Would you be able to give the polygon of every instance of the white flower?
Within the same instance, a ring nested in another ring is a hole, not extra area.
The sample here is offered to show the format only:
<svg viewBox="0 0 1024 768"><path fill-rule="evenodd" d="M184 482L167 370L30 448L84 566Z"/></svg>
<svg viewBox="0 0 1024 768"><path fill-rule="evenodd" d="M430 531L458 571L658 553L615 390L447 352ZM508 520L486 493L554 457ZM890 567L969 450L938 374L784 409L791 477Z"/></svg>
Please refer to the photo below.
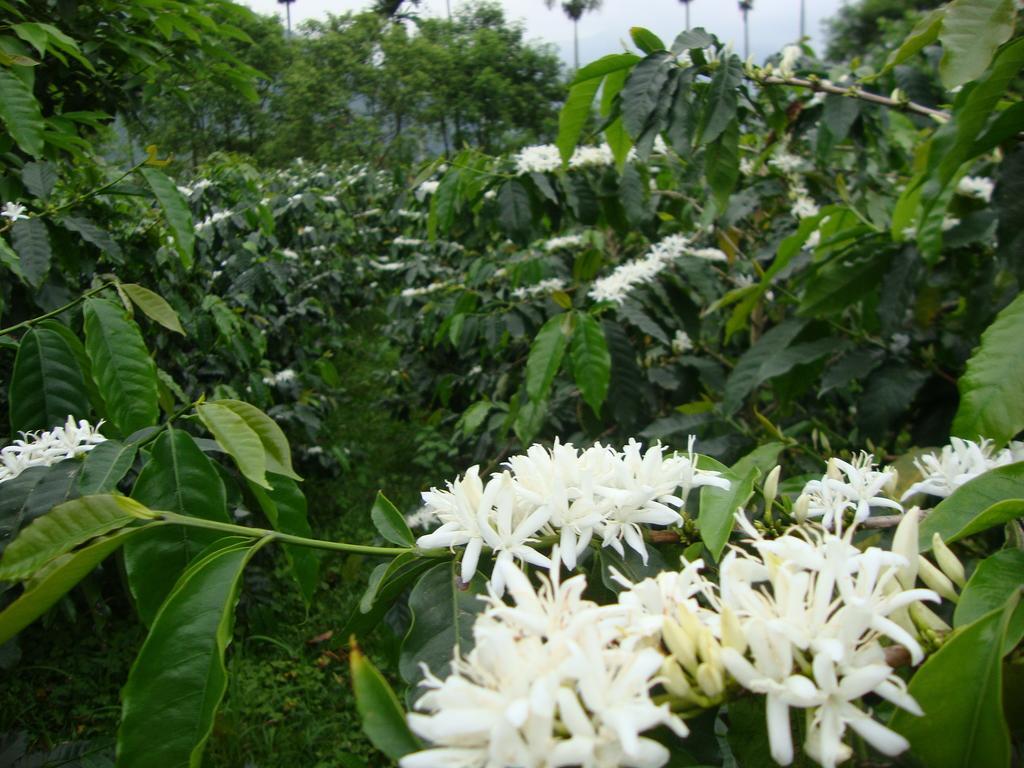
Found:
<svg viewBox="0 0 1024 768"><path fill-rule="evenodd" d="M978 199L986 203L990 203L994 188L994 182L990 179L983 177L964 176L960 179L956 188L956 192L961 195Z"/></svg>
<svg viewBox="0 0 1024 768"><path fill-rule="evenodd" d="M544 243L544 249L549 252L561 249L576 247L582 244L583 240L582 235L578 234L572 234L550 239Z"/></svg>
<svg viewBox="0 0 1024 768"><path fill-rule="evenodd" d="M4 204L3 209L0 213L0 215L8 219L13 222L20 220L27 220L29 217L24 214L27 209L25 205L9 202Z"/></svg>
<svg viewBox="0 0 1024 768"><path fill-rule="evenodd" d="M609 275L595 281L587 295L596 301L611 301L622 304L635 287L653 281L661 271L678 258L688 252L690 239L683 235L670 235L651 247L647 253L641 258L621 264Z"/></svg>
<svg viewBox="0 0 1024 768"><path fill-rule="evenodd" d="M190 187L186 186L177 186L177 190L181 195L185 197L189 197L193 194L194 190Z"/></svg>
<svg viewBox="0 0 1024 768"><path fill-rule="evenodd" d="M426 241L421 239L399 236L393 239L392 244L398 246L403 246L418 247L426 244Z"/></svg>
<svg viewBox="0 0 1024 768"><path fill-rule="evenodd" d="M955 217L945 216L940 224L942 232L946 232L960 225L960 219Z"/></svg>
<svg viewBox="0 0 1024 768"><path fill-rule="evenodd" d="M818 215L820 209L813 199L805 195L799 195L794 201L791 207L792 215L796 218L800 219Z"/></svg>
<svg viewBox="0 0 1024 768"><path fill-rule="evenodd" d="M106 439L99 431L102 421L93 426L86 420L75 421L74 417L69 415L64 425L48 431L21 433L23 437L0 449L0 483L13 479L30 467L39 466L50 466L62 460L79 456L91 450Z"/></svg>
<svg viewBox="0 0 1024 768"><path fill-rule="evenodd" d="M337 204L337 198L334 194L329 194L322 197L323 202L331 204Z"/></svg>
<svg viewBox="0 0 1024 768"><path fill-rule="evenodd" d="M691 338L685 331L680 329L676 331L671 343L673 353L678 354L682 354L692 349L694 345Z"/></svg>
<svg viewBox="0 0 1024 768"><path fill-rule="evenodd" d="M793 174L799 169L803 162L802 158L790 153L786 150L782 149L769 159L768 164L785 174Z"/></svg>
<svg viewBox="0 0 1024 768"><path fill-rule="evenodd" d="M781 59L778 65L779 75L784 78L792 78L795 74L795 66L802 54L801 48L796 45L788 45L783 48Z"/></svg>
<svg viewBox="0 0 1024 768"><path fill-rule="evenodd" d="M296 378L296 373L293 369L287 368L275 374L263 377L262 382L269 386L279 386L294 381Z"/></svg>
<svg viewBox="0 0 1024 768"><path fill-rule="evenodd" d="M433 180L428 180L421 183L414 193L417 200L422 201L428 196L436 193L441 181Z"/></svg>
<svg viewBox="0 0 1024 768"><path fill-rule="evenodd" d="M1016 460L1012 451L1005 449L994 455L991 440L983 439L978 442L951 437L949 445L944 446L938 454L934 452L925 454L914 460L914 464L923 478L906 490L902 497L903 501L919 492L944 498L952 494L956 489L970 480L996 467L1012 463Z"/></svg>
<svg viewBox="0 0 1024 768"><path fill-rule="evenodd" d="M302 226L296 229L296 234L300 236L310 234L314 234L316 230L313 226Z"/></svg>
<svg viewBox="0 0 1024 768"><path fill-rule="evenodd" d="M541 295L547 295L559 291L564 291L566 287L564 281L558 278L549 278L529 286L522 286L517 288L512 291L512 297L521 300L534 296Z"/></svg>
<svg viewBox="0 0 1024 768"><path fill-rule="evenodd" d="M910 343L910 339L909 335L900 333L894 333L889 346L890 351L897 354L906 350Z"/></svg>
<svg viewBox="0 0 1024 768"><path fill-rule="evenodd" d="M201 191L213 185L210 180L204 178L197 181L193 186L193 190L197 192Z"/></svg>
<svg viewBox="0 0 1024 768"><path fill-rule="evenodd" d="M426 286L420 287L412 287L401 290L400 295L405 298L411 298L432 293L447 287L449 284L435 281Z"/></svg>
<svg viewBox="0 0 1024 768"><path fill-rule="evenodd" d="M597 146L582 146L577 148L574 152L569 162L570 168L579 168L595 166L607 166L614 163L614 156L611 149L607 144Z"/></svg>
<svg viewBox="0 0 1024 768"><path fill-rule="evenodd" d="M289 260L297 260L299 257L298 253L294 250L289 248L284 248L281 252L284 257Z"/></svg>
<svg viewBox="0 0 1024 768"><path fill-rule="evenodd" d="M702 248L698 249L687 249L685 254L709 261L722 262L726 262L728 258L725 252L717 248Z"/></svg>
<svg viewBox="0 0 1024 768"><path fill-rule="evenodd" d="M821 241L821 231L816 229L809 236L805 242L804 248L808 250L812 250L818 247Z"/></svg>
<svg viewBox="0 0 1024 768"><path fill-rule="evenodd" d="M514 158L517 174L525 174L533 172L542 173L555 171L562 166L561 154L555 145L538 145L524 148L517 153Z"/></svg>

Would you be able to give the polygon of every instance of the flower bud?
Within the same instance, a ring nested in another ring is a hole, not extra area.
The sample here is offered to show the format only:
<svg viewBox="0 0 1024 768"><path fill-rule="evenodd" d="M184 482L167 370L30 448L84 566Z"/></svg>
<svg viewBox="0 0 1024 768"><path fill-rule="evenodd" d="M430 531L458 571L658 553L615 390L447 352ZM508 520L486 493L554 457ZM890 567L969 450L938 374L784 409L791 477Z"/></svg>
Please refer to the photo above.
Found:
<svg viewBox="0 0 1024 768"><path fill-rule="evenodd" d="M763 486L763 494L765 502L766 511L770 509L776 497L778 489L778 485L781 469L781 465L776 465L768 475Z"/></svg>
<svg viewBox="0 0 1024 768"><path fill-rule="evenodd" d="M712 699L717 699L723 694L725 689L723 672L721 666L714 666L708 663L701 663L698 668L695 676L698 684L705 694Z"/></svg>
<svg viewBox="0 0 1024 768"><path fill-rule="evenodd" d="M843 476L834 457L828 460L826 475L829 479L838 480L842 481Z"/></svg>
<svg viewBox="0 0 1024 768"><path fill-rule="evenodd" d="M918 568L918 535L919 511L917 507L912 507L904 516L898 525L894 534L891 551L902 556L907 559L907 565L899 568L898 579L904 589L913 589L916 580Z"/></svg>
<svg viewBox="0 0 1024 768"><path fill-rule="evenodd" d="M795 502L791 513L798 523L802 523L806 520L809 510L810 498L805 494L801 494Z"/></svg>
<svg viewBox="0 0 1024 768"><path fill-rule="evenodd" d="M951 580L923 556L918 556L919 577L924 584L942 597L954 603L958 602L958 596Z"/></svg>
<svg viewBox="0 0 1024 768"><path fill-rule="evenodd" d="M683 666L690 674L694 674L697 667L697 650L694 640L673 620L667 618L663 620L662 635L666 646L670 652Z"/></svg>
<svg viewBox="0 0 1024 768"><path fill-rule="evenodd" d="M698 646L700 658L706 663L716 667L721 666L721 660L720 645L711 632L705 628L699 639Z"/></svg>
<svg viewBox="0 0 1024 768"><path fill-rule="evenodd" d="M937 632L947 632L951 629L949 625L923 603L915 602L909 606L910 617L918 628L925 628Z"/></svg>
<svg viewBox="0 0 1024 768"><path fill-rule="evenodd" d="M944 574L958 587L963 588L966 581L965 571L963 565L948 546L943 542L939 532L934 532L932 540L932 547L937 564Z"/></svg>
<svg viewBox="0 0 1024 768"><path fill-rule="evenodd" d="M664 660L661 670L661 674L664 679L663 685L670 695L687 700L691 695L691 686L679 663L673 656L669 656Z"/></svg>
<svg viewBox="0 0 1024 768"><path fill-rule="evenodd" d="M744 654L747 648L747 641L740 622L735 612L728 605L723 605L720 612L721 620L721 628L722 644L726 647L732 648L740 654Z"/></svg>

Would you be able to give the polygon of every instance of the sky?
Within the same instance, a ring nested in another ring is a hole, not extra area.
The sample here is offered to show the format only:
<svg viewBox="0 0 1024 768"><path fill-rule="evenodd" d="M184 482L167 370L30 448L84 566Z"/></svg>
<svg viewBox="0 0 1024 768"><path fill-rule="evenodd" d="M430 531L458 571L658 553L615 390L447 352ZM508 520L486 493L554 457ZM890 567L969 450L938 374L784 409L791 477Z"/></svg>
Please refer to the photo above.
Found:
<svg viewBox="0 0 1024 768"><path fill-rule="evenodd" d="M604 0L603 7L584 16L580 23L580 61L584 64L606 54L621 51L631 26L645 26L669 43L685 26L684 5L677 0ZM799 0L755 0L750 16L751 52L759 63L799 36ZM542 0L500 0L508 18L521 20L525 25L527 38L555 44L565 63L572 63L572 26L558 6L549 11ZM691 25L704 27L726 42L733 42L738 53L743 54L742 23L736 0L693 0L691 4ZM363 10L372 4L371 0L294 0L291 9L293 25L310 18L324 18L327 14ZM820 53L825 46L821 21L834 14L844 0L804 0L806 7L806 31L812 38L811 43ZM420 15L445 15L447 1L454 11L463 0L423 0L419 8ZM276 0L239 0L260 13L284 15L284 7Z"/></svg>

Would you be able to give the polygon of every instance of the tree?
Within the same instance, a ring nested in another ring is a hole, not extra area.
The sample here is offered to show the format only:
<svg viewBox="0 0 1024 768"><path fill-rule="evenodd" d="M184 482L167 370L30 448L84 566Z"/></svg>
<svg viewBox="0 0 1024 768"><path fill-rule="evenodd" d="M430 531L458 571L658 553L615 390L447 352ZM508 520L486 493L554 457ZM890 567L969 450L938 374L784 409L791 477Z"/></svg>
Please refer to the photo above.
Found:
<svg viewBox="0 0 1024 768"><path fill-rule="evenodd" d="M828 40L826 52L827 58L838 61L861 56L868 50L877 51L885 26L898 22L904 23L907 28L900 31L905 33L921 11L929 10L942 4L942 0L861 0L861 2L846 4L839 8L836 15L828 23ZM893 39L901 37L900 33L895 33Z"/></svg>
<svg viewBox="0 0 1024 768"><path fill-rule="evenodd" d="M690 17L690 6L693 0L680 0L680 2L684 4L685 8L685 25L687 30L689 30L691 26Z"/></svg>
<svg viewBox="0 0 1024 768"><path fill-rule="evenodd" d="M748 16L753 6L753 0L739 0L739 8L741 12L743 20L744 36L744 57L748 58L750 54L749 47L749 29Z"/></svg>
<svg viewBox="0 0 1024 768"><path fill-rule="evenodd" d="M578 23L581 17L587 12L598 10L602 4L602 0L562 0L561 7L564 12L573 23L574 39L574 68L579 69ZM556 0L545 0L546 5L550 9L554 7Z"/></svg>

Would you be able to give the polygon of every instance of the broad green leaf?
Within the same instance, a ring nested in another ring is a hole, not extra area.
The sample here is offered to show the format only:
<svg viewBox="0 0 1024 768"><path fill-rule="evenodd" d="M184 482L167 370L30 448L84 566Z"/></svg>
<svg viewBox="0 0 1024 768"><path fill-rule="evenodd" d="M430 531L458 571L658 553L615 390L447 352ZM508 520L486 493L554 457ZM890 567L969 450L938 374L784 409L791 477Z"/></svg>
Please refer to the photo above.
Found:
<svg viewBox="0 0 1024 768"><path fill-rule="evenodd" d="M943 85L949 90L980 77L989 65L996 50L1012 36L1016 15L1014 0L953 0L946 6L939 38L944 49L939 69Z"/></svg>
<svg viewBox="0 0 1024 768"><path fill-rule="evenodd" d="M714 43L714 38L703 29L698 27L693 29L682 31L675 39L671 48L671 52L676 55L680 54L684 51L699 48L706 48L710 46Z"/></svg>
<svg viewBox="0 0 1024 768"><path fill-rule="evenodd" d="M79 474L82 463L74 459L62 461L50 467L30 467L14 478L3 483L0 495L0 553L12 541L22 527L62 503L77 496Z"/></svg>
<svg viewBox="0 0 1024 768"><path fill-rule="evenodd" d="M192 266L195 233L191 214L187 203L172 181L163 173L155 168L146 166L138 170L149 185L166 216L176 249L186 271Z"/></svg>
<svg viewBox="0 0 1024 768"><path fill-rule="evenodd" d="M109 555L132 537L139 534L143 529L132 528L121 530L108 537L60 558L47 566L18 598L0 613L0 645L6 642L46 611Z"/></svg>
<svg viewBox="0 0 1024 768"><path fill-rule="evenodd" d="M393 504L384 496L382 492L378 492L371 513L371 519L375 527L384 539L400 546L412 547L415 543L414 537L403 516Z"/></svg>
<svg viewBox="0 0 1024 768"><path fill-rule="evenodd" d="M961 400L952 428L952 434L973 440L983 437L994 440L998 446L1002 446L1024 427L1024 389L1019 385L1024 379L1024 293L1020 293L1010 304L999 313L994 321L982 334L980 344L968 361L966 370L958 382Z"/></svg>
<svg viewBox="0 0 1024 768"><path fill-rule="evenodd" d="M702 487L700 491L700 506L697 523L703 542L716 561L719 559L727 543L735 522L735 513L746 504L753 492L753 484L760 474L755 458L742 459L732 468L727 468L709 457L701 456L699 460L699 468L722 472L722 477L730 481L729 490L708 486Z"/></svg>
<svg viewBox="0 0 1024 768"><path fill-rule="evenodd" d="M121 283L120 288L144 314L167 329L182 335L186 335L175 310L158 294L140 285L129 283Z"/></svg>
<svg viewBox="0 0 1024 768"><path fill-rule="evenodd" d="M546 399L563 359L573 327L573 315L566 313L551 317L541 328L531 345L526 367L526 389L531 401L540 401Z"/></svg>
<svg viewBox="0 0 1024 768"><path fill-rule="evenodd" d="M38 328L29 330L22 338L14 363L9 392L11 431L15 432L48 429L64 424L69 415L76 420L89 416L90 409L82 373L73 352L61 335L49 329Z"/></svg>
<svg viewBox="0 0 1024 768"><path fill-rule="evenodd" d="M387 681L354 643L350 652L351 679L356 700L356 706L361 718L363 729L373 745L392 760L397 761L403 756L421 749L421 745L409 729L401 705Z"/></svg>
<svg viewBox="0 0 1024 768"><path fill-rule="evenodd" d="M387 587L394 584L399 576L407 575L411 570L410 566L420 561L420 556L416 553L411 551L399 554L390 561L378 564L371 573L368 579L367 587L360 599L358 611L362 614L370 614L378 603L378 597L387 597L381 593Z"/></svg>
<svg viewBox="0 0 1024 768"><path fill-rule="evenodd" d="M531 444L543 426L549 410L549 403L547 399L537 400L529 399L525 402L521 403L517 410L513 410L514 414L513 429L517 437L524 446Z"/></svg>
<svg viewBox="0 0 1024 768"><path fill-rule="evenodd" d="M28 278L21 269L20 258L16 252L9 246L4 238L0 235L0 265L2 265L24 282L28 284Z"/></svg>
<svg viewBox="0 0 1024 768"><path fill-rule="evenodd" d="M632 141L625 129L621 115L606 126L604 133L606 142L612 151L617 166L621 169L627 158ZM611 115L615 99L620 93L629 75L629 70L621 69L608 74L605 78L601 93L601 102L600 107L601 115L605 117Z"/></svg>
<svg viewBox="0 0 1024 768"><path fill-rule="evenodd" d="M773 328L766 333L742 355L727 379L724 393L723 408L728 415L734 413L739 409L747 395L766 380L762 372L767 366L777 371L779 367L778 357L782 354L804 327L803 321L790 319ZM793 360L793 366L804 360Z"/></svg>
<svg viewBox="0 0 1024 768"><path fill-rule="evenodd" d="M24 185L33 196L43 200L48 199L58 179L56 167L51 161L33 161L25 164L21 171L21 178Z"/></svg>
<svg viewBox="0 0 1024 768"><path fill-rule="evenodd" d="M646 57L633 68L621 92L623 126L634 140L640 136L651 121L659 106L659 98L670 73L675 66L673 57L669 53L661 52Z"/></svg>
<svg viewBox="0 0 1024 768"><path fill-rule="evenodd" d="M156 616L151 629L133 665L122 694L122 714L117 743L117 765L121 768L149 768L157 765L169 768L200 768L205 744L212 731L216 712L228 684L223 655L232 639L233 619L244 568L260 546L232 538L211 547L182 575Z"/></svg>
<svg viewBox="0 0 1024 768"><path fill-rule="evenodd" d="M288 477L271 474L269 478L273 486L272 490L266 491L250 481L250 488L275 531L311 539L313 534L308 521L306 498L296 482ZM283 548L293 576L298 584L306 605L310 604L319 582L320 562L318 551L309 547L285 543Z"/></svg>
<svg viewBox="0 0 1024 768"><path fill-rule="evenodd" d="M472 649L473 642L472 627L475 617L486 605L480 596L486 594L486 579L478 571L468 585L459 579L459 565L454 559L436 565L424 574L412 590L408 603L412 617L410 626L402 644L399 666L402 676L410 686L415 686L422 678L421 664L426 664L432 674L443 679L449 672L453 655L464 655Z"/></svg>
<svg viewBox="0 0 1024 768"><path fill-rule="evenodd" d="M919 547L922 552L930 549L933 534L937 532L946 543L952 542L1024 514L1024 461L1006 466L997 467L971 480L958 488L930 512L921 523L919 530Z"/></svg>
<svg viewBox="0 0 1024 768"><path fill-rule="evenodd" d="M530 193L524 184L517 180L509 180L502 184L498 191L499 221L506 231L514 237L527 238L533 226L533 217Z"/></svg>
<svg viewBox="0 0 1024 768"><path fill-rule="evenodd" d="M106 299L89 298L84 303L85 348L92 366L92 375L107 406L109 421L125 436L145 427L155 425L159 414L156 370L137 325L128 317L122 307Z"/></svg>
<svg viewBox="0 0 1024 768"><path fill-rule="evenodd" d="M878 273L884 272L891 255L882 249L873 248L862 253L836 256L823 265L807 279L806 286L797 313L805 317L823 317L841 312L851 304L858 301L867 293L879 289Z"/></svg>
<svg viewBox="0 0 1024 768"><path fill-rule="evenodd" d="M28 85L6 68L1 68L0 73L0 118L17 145L26 153L38 158L43 152L45 124L39 105Z"/></svg>
<svg viewBox="0 0 1024 768"><path fill-rule="evenodd" d="M1014 593L1018 591L1024 583L1024 550L1014 549L1004 549L989 556L978 565L962 591L954 613L953 625L958 628L971 624L990 612L1004 606ZM1018 605L1009 626L1003 651L1008 652L1019 642L1024 631L1024 613Z"/></svg>
<svg viewBox="0 0 1024 768"><path fill-rule="evenodd" d="M732 120L714 143L709 144L705 150L705 176L714 195L716 204L719 210L725 210L730 196L739 178L739 126L737 120Z"/></svg>
<svg viewBox="0 0 1024 768"><path fill-rule="evenodd" d="M937 40L941 29L946 8L942 7L929 12L917 23L908 36L898 48L890 54L884 66L876 77L880 76L888 72Z"/></svg>
<svg viewBox="0 0 1024 768"><path fill-rule="evenodd" d="M52 253L47 226L41 218L15 221L12 230L12 243L19 257L20 269L32 286L39 289L51 269Z"/></svg>
<svg viewBox="0 0 1024 768"><path fill-rule="evenodd" d="M1007 768L1010 763L1010 739L1003 713L1003 686L1002 661L1005 639L1010 621L1019 599L1019 592L1004 604L954 634L914 674L909 683L909 692L924 710L924 716L918 717L899 708L889 725L910 741L912 754L930 768Z"/></svg>
<svg viewBox="0 0 1024 768"><path fill-rule="evenodd" d="M245 477L266 489L271 487L266 479L267 463L267 455L263 442L247 421L232 409L215 403L198 404L196 409L200 419L221 446L235 461L239 469Z"/></svg>
<svg viewBox="0 0 1024 768"><path fill-rule="evenodd" d="M55 319L46 319L33 326L38 330L44 329L54 332L61 336L72 352L76 359L83 378L84 384L93 413L100 418L107 419L106 405L92 376L92 366L82 341L70 328Z"/></svg>
<svg viewBox="0 0 1024 768"><path fill-rule="evenodd" d="M611 359L605 337L600 323L589 314L579 313L576 317L576 325L571 342L571 354L573 373L583 398L598 416L608 391L611 374Z"/></svg>
<svg viewBox="0 0 1024 768"><path fill-rule="evenodd" d="M232 522L228 514L225 487L213 464L201 450L190 435L182 430L169 427L155 441L147 462L142 469L132 491L132 498L151 509L168 511L183 515L224 522ZM172 525L148 532L128 543L123 552L128 583L140 617L147 626L151 625L161 605L186 567L201 550L219 537L217 532L193 528L183 525Z"/></svg>
<svg viewBox="0 0 1024 768"><path fill-rule="evenodd" d="M698 132L698 144L705 145L714 142L736 118L739 88L743 78L743 65L739 57L731 55L721 64L713 76L704 100L704 109Z"/></svg>
<svg viewBox="0 0 1024 768"><path fill-rule="evenodd" d="M105 253L115 263L122 264L124 256L120 246L109 233L90 220L82 216L61 216L57 221L65 229L79 235L81 239L95 246Z"/></svg>
<svg viewBox="0 0 1024 768"><path fill-rule="evenodd" d="M290 445L284 433L275 421L258 408L246 402L229 399L218 399L209 404L226 408L242 418L245 422L259 438L265 451L266 470L299 482L302 478L295 473L292 464Z"/></svg>
<svg viewBox="0 0 1024 768"><path fill-rule="evenodd" d="M560 152L564 164L569 161L578 143L583 130L592 114L592 104L604 76L583 80L571 86L568 97L559 114L559 128L556 144Z"/></svg>
<svg viewBox="0 0 1024 768"><path fill-rule="evenodd" d="M658 36L646 28L640 27L632 27L630 30L630 35L635 44L646 54L651 54L660 51L664 51L668 49Z"/></svg>
<svg viewBox="0 0 1024 768"><path fill-rule="evenodd" d="M125 444L114 440L108 440L91 449L85 457L78 483L79 493L84 496L115 491L118 483L123 478L133 463L138 450L138 443Z"/></svg>
<svg viewBox="0 0 1024 768"><path fill-rule="evenodd" d="M12 581L26 579L48 562L88 541L139 520L150 520L154 515L140 504L123 496L96 495L76 499L65 503L36 519L22 530L17 537L6 549L0 562L0 581Z"/></svg>
<svg viewBox="0 0 1024 768"><path fill-rule="evenodd" d="M632 53L621 53L617 54L610 54L580 68L576 73L571 84L574 85L590 79L600 79L613 72L630 69L642 58Z"/></svg>

